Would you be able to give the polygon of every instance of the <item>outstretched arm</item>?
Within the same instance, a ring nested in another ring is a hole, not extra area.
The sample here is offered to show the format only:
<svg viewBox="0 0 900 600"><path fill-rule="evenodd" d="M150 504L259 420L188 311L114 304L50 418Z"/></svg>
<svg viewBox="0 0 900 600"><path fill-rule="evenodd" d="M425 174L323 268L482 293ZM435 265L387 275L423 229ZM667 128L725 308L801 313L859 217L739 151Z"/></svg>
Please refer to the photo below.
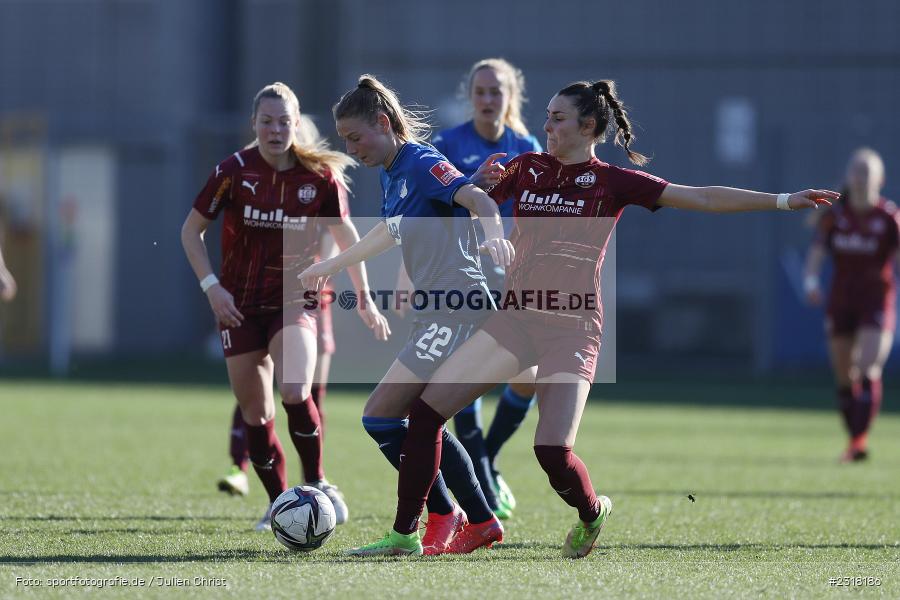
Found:
<svg viewBox="0 0 900 600"><path fill-rule="evenodd" d="M454 202L466 208L478 218L484 230L486 239L482 246L481 250L490 254L497 266L508 267L516 256L512 244L505 237L501 218L496 203L482 189L468 183L458 189L453 198Z"/></svg>
<svg viewBox="0 0 900 600"><path fill-rule="evenodd" d="M383 221L378 224L360 240L354 243L334 257L311 265L298 276L305 287L311 290L320 291L324 286L328 277L348 267L380 254L395 245L394 239L390 234L386 225ZM341 240L336 237L336 241L340 246Z"/></svg>
<svg viewBox="0 0 900 600"><path fill-rule="evenodd" d="M358 313L363 321L374 333L376 338L380 340L386 340L390 334L390 330L386 320L380 313L374 303L365 301L370 292L365 264L362 260L347 265L348 273L360 300L357 306ZM348 219L338 224L330 226L329 230L339 248L343 251L355 247L360 241L358 232L354 224ZM329 260L338 259L342 254L338 254Z"/></svg>
<svg viewBox="0 0 900 600"><path fill-rule="evenodd" d="M661 206L710 212L735 212L778 209L793 210L816 208L820 205L828 205L839 197L839 193L828 190L809 189L791 194L778 195L728 187L697 187L669 184L664 189L657 203ZM782 205L777 201L782 196Z"/></svg>
<svg viewBox="0 0 900 600"><path fill-rule="evenodd" d="M338 224L330 226L329 230L339 249L343 251L352 247L360 241L358 232L354 224L350 220L346 220ZM369 290L369 286L364 262L361 261L347 265L348 274L356 290L359 294L368 294ZM334 258L341 255L337 254Z"/></svg>

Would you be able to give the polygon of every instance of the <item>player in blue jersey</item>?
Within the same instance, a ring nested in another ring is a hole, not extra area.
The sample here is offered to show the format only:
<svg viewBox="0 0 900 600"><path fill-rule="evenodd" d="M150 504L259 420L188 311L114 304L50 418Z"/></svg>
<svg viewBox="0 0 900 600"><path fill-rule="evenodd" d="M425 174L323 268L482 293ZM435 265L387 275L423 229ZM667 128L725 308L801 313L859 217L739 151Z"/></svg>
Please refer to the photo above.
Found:
<svg viewBox="0 0 900 600"><path fill-rule="evenodd" d="M487 58L473 64L462 83L461 91L471 106L472 118L459 126L444 130L433 136L431 143L480 188L487 189L496 184L503 170L499 167L524 152L539 152L543 150L537 139L529 133L521 116L525 85L524 76L520 70L502 58ZM516 505L515 497L496 467L496 458L501 448L519 427L533 403L535 390L534 382L536 369L532 368L511 380L502 393L495 416L485 437L481 424L481 397L453 417L457 436L470 455L480 483L489 503L501 519L509 518ZM491 289L503 291L505 270L485 264L484 271ZM500 204L500 213L504 217L507 236L512 226L513 202L511 198Z"/></svg>
<svg viewBox="0 0 900 600"><path fill-rule="evenodd" d="M358 243L335 257L313 265L299 275L307 289L321 289L329 276L399 244L411 281L424 297L412 300L417 316L409 340L367 401L362 424L388 460L398 469L404 456L400 453L406 436L408 407L424 389L432 374L460 344L476 331L493 304L481 267L479 253L489 254L495 263L506 268L514 257L511 244L505 239L496 203L431 146L421 143L428 126L418 115L401 106L395 94L371 76L362 75L356 88L346 93L333 109L338 134L346 141L347 152L369 167L381 166L382 221ZM472 549L453 546L457 534L469 521L491 531L495 542L502 540L503 528L486 501L466 450L445 428L440 473L426 500L429 514L424 541L415 536L405 548L377 545L360 550L363 555L394 554L431 554L467 552ZM487 239L479 244L472 215L477 216ZM471 300L450 309L452 293ZM446 292L444 304L434 299L434 292ZM454 492L459 505L450 500L447 487Z"/></svg>

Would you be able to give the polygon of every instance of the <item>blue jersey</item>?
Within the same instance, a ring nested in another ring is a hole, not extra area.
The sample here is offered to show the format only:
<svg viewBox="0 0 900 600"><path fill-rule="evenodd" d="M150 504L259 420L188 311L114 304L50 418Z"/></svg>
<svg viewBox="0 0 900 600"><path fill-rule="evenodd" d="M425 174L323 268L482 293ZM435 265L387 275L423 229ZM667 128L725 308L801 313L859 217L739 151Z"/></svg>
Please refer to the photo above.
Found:
<svg viewBox="0 0 900 600"><path fill-rule="evenodd" d="M495 142L484 139L476 130L471 120L456 127L438 132L432 139L435 148L448 158L465 176L471 177L488 156L495 153L506 153L506 156L495 162L504 164L521 154L527 152L543 152L542 147L534 136L520 134L507 127L500 139ZM501 216L512 217L513 202L508 199L500 205Z"/></svg>
<svg viewBox="0 0 900 600"><path fill-rule="evenodd" d="M469 210L453 202L454 195L462 186L470 183L469 179L454 167L444 156L428 145L409 142L403 145L389 167L381 171L381 183L383 192L382 217L396 243L401 246L405 267L416 290L445 295L452 291L458 291L465 295L475 290L486 291L485 277L482 272L475 226ZM412 302L413 309L446 312L446 303L443 299L435 303L433 295L425 307Z"/></svg>

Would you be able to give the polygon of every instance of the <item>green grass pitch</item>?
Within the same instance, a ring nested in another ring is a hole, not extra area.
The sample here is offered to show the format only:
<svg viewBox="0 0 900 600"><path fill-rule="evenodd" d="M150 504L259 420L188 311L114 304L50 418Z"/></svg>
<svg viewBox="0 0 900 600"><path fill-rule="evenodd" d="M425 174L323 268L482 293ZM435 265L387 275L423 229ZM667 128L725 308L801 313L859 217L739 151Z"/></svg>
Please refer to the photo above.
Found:
<svg viewBox="0 0 900 600"><path fill-rule="evenodd" d="M872 436L873 462L842 467L835 462L845 440L825 385L822 411L654 404L616 399L617 386L597 386L583 421L576 449L590 468L596 488L613 498L614 511L595 551L583 561L561 559L559 546L576 515L553 494L530 449L536 414L532 414L501 455L501 468L520 502L503 545L466 556L366 561L344 559L342 549L373 540L391 526L397 477L359 425L363 394L331 392L327 399L326 467L329 478L344 490L352 517L320 551L302 555L284 550L270 534L250 531L264 509L264 492L254 477L249 498L230 498L215 490L215 481L227 468L227 434L232 400L227 387L74 384L26 382L0 382L0 598L36 594L67 597L88 589L47 587L53 578L145 578L149 588L104 588L102 595L145 597L179 594L200 597L289 598L536 598L647 597L672 598L774 597L842 597L848 593L900 598L900 414L882 415ZM289 482L298 483L299 464L285 432L283 411L279 408L280 435L289 455ZM880 585L847 587L828 583L846 577L877 577ZM193 585L196 577L225 579L226 587ZM180 588L158 586L157 577L188 581ZM16 577L41 581L41 588L26 588Z"/></svg>

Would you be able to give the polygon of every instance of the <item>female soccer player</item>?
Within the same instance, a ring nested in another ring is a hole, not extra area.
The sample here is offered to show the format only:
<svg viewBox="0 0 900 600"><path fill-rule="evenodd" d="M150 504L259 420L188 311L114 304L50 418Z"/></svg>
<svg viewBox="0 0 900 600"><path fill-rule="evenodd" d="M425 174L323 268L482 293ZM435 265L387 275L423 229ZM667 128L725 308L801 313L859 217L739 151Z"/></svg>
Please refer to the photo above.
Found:
<svg viewBox="0 0 900 600"><path fill-rule="evenodd" d="M345 212L346 179L343 170L353 162L348 156L321 147L307 148L297 143L296 134L299 123L299 103L292 90L280 82L264 87L254 98L251 121L258 145L238 152L216 166L182 227L182 244L219 324L230 382L245 421L250 459L272 501L286 488L284 454L274 430L273 376L277 380L293 442L299 455L306 483L322 490L334 503L337 522L345 522L348 511L340 493L324 476L319 414L310 396L316 353L316 316L306 309L302 289L295 289L296 274L313 261L319 250L320 224L327 226L339 247L349 247L360 238ZM210 222L224 210L222 282L214 275L202 237ZM360 316L380 340L389 334L386 320L371 303L359 309ZM361 264L349 273L360 294L369 292L365 269ZM269 509L256 528L269 528Z"/></svg>
<svg viewBox="0 0 900 600"><path fill-rule="evenodd" d="M540 143L528 131L522 119L525 85L524 76L520 70L503 58L487 58L473 64L463 82L462 91L472 110L472 118L459 126L439 132L432 139L432 145L477 186L486 189L497 183L502 172L502 166L523 152L542 151ZM517 503L507 483L497 469L496 458L502 446L520 426L533 402L535 371L531 368L512 380L504 389L486 437L481 426L481 397L453 417L457 436L471 457L480 484L491 507L500 518L509 518ZM503 269L486 265L484 269L489 287L494 290L503 290L505 273ZM500 203L499 209L507 224L511 222L513 203L511 198Z"/></svg>
<svg viewBox="0 0 900 600"><path fill-rule="evenodd" d="M324 401L332 356L335 351L330 303L320 303L318 307L317 320L317 354L315 371L310 393L319 415L320 423L319 433L324 447L326 424ZM218 490L234 495L246 496L249 492L249 482L246 474L249 458L246 429L239 403L235 404L229 432L229 452L232 462L230 469L217 483ZM313 120L307 114L301 114L296 139L299 145L306 148L327 148ZM336 255L339 250L329 232L324 229L320 242L320 257L327 258ZM255 141L247 146L247 149L259 145Z"/></svg>
<svg viewBox="0 0 900 600"><path fill-rule="evenodd" d="M326 424L324 405L332 356L335 351L331 307L330 303L319 303L316 318L316 332L317 350L316 365L310 393L319 415L320 424L319 433L324 447ZM249 492L249 482L246 473L249 461L249 454L246 429L240 406L236 404L233 413L229 433L229 454L233 463L228 472L217 481L217 489L232 495L246 496ZM328 258L337 254L338 249L331 235L325 232L321 239L321 257Z"/></svg>
<svg viewBox="0 0 900 600"><path fill-rule="evenodd" d="M881 157L872 149L862 148L853 153L847 168L845 191L838 203L819 221L815 238L808 254L804 284L808 299L812 304L822 304L822 295L819 274L826 255L831 255L834 265L834 276L828 297L825 327L837 387L838 403L850 438L848 446L841 458L842 462L862 461L868 457L867 435L882 402L882 370L892 346L896 321L895 309L896 293L894 261L900 261L897 210L895 205L879 195L884 184L884 167Z"/></svg>
<svg viewBox="0 0 900 600"><path fill-rule="evenodd" d="M359 242L336 257L311 266L300 275L306 288L319 289L329 276L398 244L415 290L447 293L448 302L426 301L418 303L415 323L409 340L369 398L363 413L363 426L395 468L410 458L401 452L406 433L409 404L418 397L433 372L482 322L487 311L448 307L450 294L475 295L489 302L489 293L481 267L478 251L489 253L496 264L505 267L511 263L512 246L505 240L497 205L432 147L420 142L428 126L414 113L401 106L395 94L372 76L362 75L357 86L343 96L333 109L338 134L345 140L347 152L369 167L381 166L382 201L381 212L383 220ZM427 499L429 516L424 540L413 547L391 549L400 553L433 554L470 551L456 544L456 534L467 520L482 525L496 539L502 539L502 526L487 504L466 451L452 435L444 429L445 451L440 464L442 474ZM478 216L487 240L479 245L471 215ZM459 501L458 507L449 497L443 479Z"/></svg>
<svg viewBox="0 0 900 600"><path fill-rule="evenodd" d="M723 187L690 187L672 184L651 175L605 164L596 158L593 146L602 141L608 124L614 123L615 137L635 164L645 164L646 158L630 149L633 133L612 81L576 82L560 90L548 103L546 126L548 153L526 153L512 160L490 194L496 201L516 197L515 260L507 276L507 299L512 291L529 310L500 310L440 367L410 410L408 434L402 450L406 457L400 467L397 513L392 531L379 542L349 551L356 555L385 554L416 546L417 523L442 452L440 430L448 419L496 382L503 381L530 365L538 366L537 390L539 414L534 451L554 490L568 504L578 510L579 521L569 533L562 551L574 559L587 556L612 508L610 498L596 495L584 463L571 451L595 370L600 341L601 307L574 315L562 303L580 293L584 303L595 293L599 298L599 271L609 234L626 205L635 204L653 210L663 206L715 212L812 208L839 196L832 191L814 190L775 195ZM480 537L480 532L467 526L456 538ZM535 292L544 291L542 304L534 303Z"/></svg>

